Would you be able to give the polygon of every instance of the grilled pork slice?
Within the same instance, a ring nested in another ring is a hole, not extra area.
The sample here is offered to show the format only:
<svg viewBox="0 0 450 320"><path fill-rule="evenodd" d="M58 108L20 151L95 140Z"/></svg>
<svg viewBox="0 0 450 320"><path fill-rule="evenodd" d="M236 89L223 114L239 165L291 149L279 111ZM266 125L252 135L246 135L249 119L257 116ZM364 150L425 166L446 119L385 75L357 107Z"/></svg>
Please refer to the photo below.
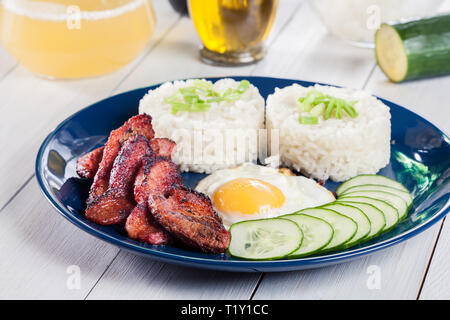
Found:
<svg viewBox="0 0 450 320"><path fill-rule="evenodd" d="M185 187L172 187L164 194L150 196L148 202L150 210L156 221L173 235L192 247L197 248L205 252L222 253L227 249L230 239L230 234L224 227L219 217L213 208L210 199L205 195Z"/></svg>
<svg viewBox="0 0 450 320"><path fill-rule="evenodd" d="M170 187L175 186L182 186L182 178L175 163L164 157L157 157L145 162L141 169L135 182L134 194L135 200L139 203L146 203L150 195L165 194Z"/></svg>
<svg viewBox="0 0 450 320"><path fill-rule="evenodd" d="M137 205L136 206L128 217L126 221L125 228L130 238L138 240L149 244L156 245L160 245L170 243L171 239L170 235L162 228L158 225L152 216L149 212L148 208L146 203L142 203Z"/></svg>
<svg viewBox="0 0 450 320"><path fill-rule="evenodd" d="M76 169L78 175L82 178L93 179L98 169L103 156L104 147L100 147L86 154L78 159ZM165 138L153 138L150 142L151 147L155 156L161 156L166 158L171 159L171 155L176 144L175 142L169 139Z"/></svg>
<svg viewBox="0 0 450 320"><path fill-rule="evenodd" d="M167 157L165 158L171 159L171 155L176 144L175 142L169 139L165 138L155 138L150 141L150 143L152 148L156 156Z"/></svg>
<svg viewBox="0 0 450 320"><path fill-rule="evenodd" d="M152 157L152 151L146 137L141 135L136 135L125 141L114 163L110 175L107 191L101 194L88 204L86 211L86 217L90 220L96 223L105 225L116 224L122 224L136 205L136 201L134 199L133 188L136 176L143 163Z"/></svg>
<svg viewBox="0 0 450 320"><path fill-rule="evenodd" d="M89 179L93 179L98 169L103 156L104 147L100 147L84 155L77 160L76 169L77 174L82 178Z"/></svg>
<svg viewBox="0 0 450 320"><path fill-rule="evenodd" d="M95 175L93 183L91 187L87 203L91 203L99 196L108 190L111 172L117 156L122 146L129 138L138 134L143 135L148 140L153 139L154 135L151 122L152 118L148 115L143 114L131 118L119 128L111 132L104 149L102 158L97 171Z"/></svg>
<svg viewBox="0 0 450 320"><path fill-rule="evenodd" d="M146 161L140 169L135 181L134 195L138 205L129 216L126 223L126 230L131 238L155 245L168 243L172 237L158 224L150 213L147 207L147 201L149 196L166 193L169 188L173 186L182 186L182 180L177 167L173 162L166 158L162 157L156 157ZM141 207L144 206L146 210Z"/></svg>

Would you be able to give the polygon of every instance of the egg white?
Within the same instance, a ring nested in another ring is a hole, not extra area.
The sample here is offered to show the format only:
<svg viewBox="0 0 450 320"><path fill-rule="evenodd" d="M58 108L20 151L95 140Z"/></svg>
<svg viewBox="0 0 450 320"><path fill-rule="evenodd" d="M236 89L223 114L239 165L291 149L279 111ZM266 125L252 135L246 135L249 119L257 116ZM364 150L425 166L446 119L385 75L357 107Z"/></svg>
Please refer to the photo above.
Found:
<svg viewBox="0 0 450 320"><path fill-rule="evenodd" d="M289 175L276 169L262 166L251 163L245 163L239 167L228 169L218 170L201 180L197 185L196 190L209 196L215 209L222 220L224 225L227 229L233 224L237 222L248 220L277 217L283 215L293 213L301 209L318 206L331 202L335 200L334 195L324 187L318 184L314 180L301 176ZM213 200L213 196L217 188L228 182L238 178L247 178L258 179L270 184L280 189L286 199L280 208L273 208L257 214L250 215L237 212L230 214L219 210Z"/></svg>

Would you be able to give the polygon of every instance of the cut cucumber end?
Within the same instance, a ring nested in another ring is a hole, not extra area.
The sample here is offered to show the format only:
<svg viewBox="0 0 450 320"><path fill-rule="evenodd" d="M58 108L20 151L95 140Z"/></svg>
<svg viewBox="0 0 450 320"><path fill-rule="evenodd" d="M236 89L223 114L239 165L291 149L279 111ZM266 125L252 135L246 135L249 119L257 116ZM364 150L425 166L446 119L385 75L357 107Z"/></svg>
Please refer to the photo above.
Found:
<svg viewBox="0 0 450 320"><path fill-rule="evenodd" d="M377 62L380 68L391 81L398 82L405 80L408 72L408 60L406 51L403 44L403 41L395 28L387 24L382 24L376 33L375 38L375 50Z"/></svg>

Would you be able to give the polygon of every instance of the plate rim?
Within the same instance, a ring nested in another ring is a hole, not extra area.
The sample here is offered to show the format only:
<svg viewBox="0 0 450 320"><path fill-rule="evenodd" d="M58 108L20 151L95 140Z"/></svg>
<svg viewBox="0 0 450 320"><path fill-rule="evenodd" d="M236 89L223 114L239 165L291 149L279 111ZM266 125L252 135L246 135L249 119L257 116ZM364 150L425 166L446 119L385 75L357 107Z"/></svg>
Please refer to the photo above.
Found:
<svg viewBox="0 0 450 320"><path fill-rule="evenodd" d="M450 195L442 208L429 219L393 237L380 242L376 242L368 246L347 251L296 259L287 259L264 261L245 260L234 258L230 260L212 259L205 257L197 257L156 250L136 243L123 241L101 230L96 229L75 216L51 193L41 174L43 154L50 141L61 128L82 112L108 100L142 90L148 90L160 86L164 82L142 87L119 93L97 101L77 111L58 124L46 137L39 148L35 162L35 173L39 188L45 197L57 212L76 226L91 235L101 240L129 251L168 262L191 265L196 267L205 268L209 266L228 271L248 271L259 272L284 271L276 268L284 268L288 270L311 268L342 262L374 253L402 242L428 229L450 212ZM279 80L313 85L317 84L338 87L340 86L318 82L295 79L258 76L227 76L205 77L201 79L214 80L225 78L244 79ZM412 114L437 130L448 140L450 140L446 132L418 114L389 100L370 94L385 103L391 104ZM199 78L183 78L169 81L179 81Z"/></svg>

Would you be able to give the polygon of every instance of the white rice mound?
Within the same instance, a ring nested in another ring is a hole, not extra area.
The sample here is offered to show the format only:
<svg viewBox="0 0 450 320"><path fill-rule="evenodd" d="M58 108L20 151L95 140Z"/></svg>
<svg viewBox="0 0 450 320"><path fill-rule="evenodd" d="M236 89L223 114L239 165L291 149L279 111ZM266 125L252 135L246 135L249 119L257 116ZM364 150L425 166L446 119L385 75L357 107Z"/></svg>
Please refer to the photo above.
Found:
<svg viewBox="0 0 450 320"><path fill-rule="evenodd" d="M156 137L165 137L174 140L177 145L172 155L172 159L179 167L181 171L186 171L204 173L210 173L216 170L233 167L249 161L255 162L257 157L257 142L249 138L244 145L240 145L236 140L246 134L257 133L258 129L264 129L264 108L265 102L258 89L251 84L238 100L233 102L222 101L209 103L211 107L206 112L198 112L180 111L175 114L171 113L171 105L164 102L164 99L176 93L180 88L194 85L193 79L183 81L166 82L157 88L148 92L140 101L139 112L148 114L153 118L152 122ZM228 78L217 80L213 85L213 90L221 94L229 88L236 89L240 82Z"/></svg>
<svg viewBox="0 0 450 320"><path fill-rule="evenodd" d="M315 85L314 89L331 96L357 102L354 106L359 115L353 119L344 112L342 119L331 118L325 121L320 115L318 125L299 124L299 112L297 102L298 98L305 96L312 88L295 84L281 89L276 88L274 93L268 97L266 108L266 123L267 129L279 129L279 154L281 163L302 172L315 178L325 180L344 181L359 174L374 174L389 163L391 129L389 108L379 100L366 92L354 89Z"/></svg>

